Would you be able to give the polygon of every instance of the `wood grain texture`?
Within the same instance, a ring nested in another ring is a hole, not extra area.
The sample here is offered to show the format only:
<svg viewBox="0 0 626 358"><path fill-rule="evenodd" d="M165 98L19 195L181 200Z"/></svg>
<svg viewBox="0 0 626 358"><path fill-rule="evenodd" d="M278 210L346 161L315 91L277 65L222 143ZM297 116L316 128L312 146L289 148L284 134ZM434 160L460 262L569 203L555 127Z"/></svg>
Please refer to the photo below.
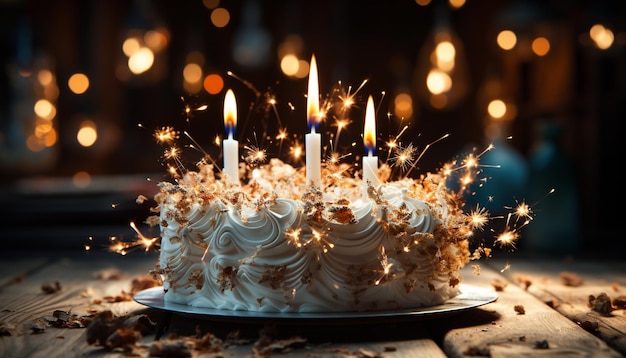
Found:
<svg viewBox="0 0 626 358"><path fill-rule="evenodd" d="M27 276L48 265L51 260L48 258L14 258L12 259L0 257L0 292L6 287L18 283L26 278Z"/></svg>
<svg viewBox="0 0 626 358"><path fill-rule="evenodd" d="M526 291L536 297L579 326L584 327L593 334L599 337L616 350L626 356L626 310L622 309L612 311L606 314L593 310L588 304L590 295L597 297L604 292L610 297L626 296L626 262L610 262L579 260L518 260L511 261L511 270L504 273L511 282L526 289L525 282L531 282ZM577 278L581 280L579 286L571 286L571 278Z"/></svg>
<svg viewBox="0 0 626 358"><path fill-rule="evenodd" d="M30 264L19 257L3 258L2 267L21 268L20 280L11 280L0 292L0 322L9 327L15 328L13 334L0 336L0 357L41 357L84 356L85 352L95 349L87 345L84 328L63 328L47 327L46 323L54 319L54 311L59 310L80 316L88 315L91 310L110 310L121 316L145 307L134 302L99 303L103 297L114 295L129 291L132 278L148 272L147 259L133 262L131 257L125 260L113 254L103 255L75 254L72 259L62 257L43 261L35 260ZM108 273L120 271L123 275L114 280L106 280L99 278L103 272ZM45 293L42 289L43 284L54 286L56 281L60 284L60 290L53 293Z"/></svg>
<svg viewBox="0 0 626 358"><path fill-rule="evenodd" d="M496 302L483 306L480 310L492 312L493 321L469 326L464 322L477 322L477 318L471 318L479 312L473 312L457 316L448 322L449 331L444 335L443 346L444 352L451 357L462 357L466 355L488 355L492 357L535 356L571 356L620 357L620 353L609 347L607 343L582 329L576 324L517 285L510 284L500 293ZM495 280L503 280L503 275L483 264L480 275L470 280L477 285L486 288ZM520 315L515 306L523 307L525 313ZM454 328L455 324L463 328Z"/></svg>
<svg viewBox="0 0 626 358"><path fill-rule="evenodd" d="M146 314L164 330L158 342L156 332L144 334L133 347L134 356L147 357L151 348L175 336L182 339L210 333L224 340L219 357L255 357L255 345L261 335L269 329L278 340L302 336L304 343L275 350L271 356L290 357L355 357L371 355L383 357L459 357L471 355L488 355L493 357L542 356L574 356L619 357L624 355L621 349L625 338L622 311L615 311L609 316L603 316L587 307L588 295L605 291L612 294L621 293L626 284L622 265L587 262L573 266L569 263L521 260L512 262L510 271L499 272L506 262L493 260L481 264L480 275L475 275L470 265L463 270L464 283L493 290L493 281L498 280L508 284L496 302L454 315L421 320L394 320L374 323L362 322L356 323L314 324L262 322L253 324L244 322L220 322L203 318L184 316L147 308L132 301L110 303L103 299L129 292L132 279L148 274L158 257L154 254L132 254L124 257L116 254L75 253L61 257L33 257L25 260L18 257L4 257L0 264L0 276L4 283L0 292L0 322L13 328L13 334L0 336L0 357L112 357L127 356L120 350L108 350L87 343L85 328L66 328L46 327L41 323L51 318L55 309L79 316L110 309L116 316ZM579 287L564 286L559 280L562 271L577 273L585 282ZM585 331L578 322L593 320L600 324L594 332ZM45 294L41 285L59 282L60 291ZM242 339L235 345L226 338L236 331ZM521 284L520 275L533 282L527 289ZM206 352L190 350L191 357L207 356ZM524 308L524 315L515 310L516 304ZM557 301L556 309L548 305L546 301Z"/></svg>
<svg viewBox="0 0 626 358"><path fill-rule="evenodd" d="M3 260L3 272L10 272L3 277L10 277L15 274L20 276L21 280L9 280L4 290L0 291L0 321L15 328L12 334L0 336L0 357L110 357L127 356L124 352L117 350L110 351L87 343L85 328L66 328L46 327L45 323L52 319L55 309L79 316L88 315L93 311L111 310L116 316L139 314L148 314L155 322L162 323L167 315L162 312L146 308L133 301L108 303L103 298L129 292L132 279L148 273L156 261L156 256L121 257L114 254L99 255L89 254L75 254L70 258L62 257L51 260L26 262L18 258ZM404 334L393 334L396 324L386 325L338 325L330 328L320 325L298 329L288 325L282 328L284 336L303 335L312 338L302 345L277 353L285 357L324 357L355 356L371 354L387 357L446 357L441 349L424 331L421 325L411 325L400 328ZM254 356L254 345L263 326L231 325L175 315L164 333L164 339L171 335L193 335L197 332L215 332L224 338L235 329L247 329L250 337L244 344L225 344L220 356L227 357ZM133 355L147 357L151 347L155 342L155 333L144 335L134 348ZM45 294L41 285L59 283L60 291ZM192 356L202 356L202 351L192 351ZM105 279L109 275L116 279Z"/></svg>

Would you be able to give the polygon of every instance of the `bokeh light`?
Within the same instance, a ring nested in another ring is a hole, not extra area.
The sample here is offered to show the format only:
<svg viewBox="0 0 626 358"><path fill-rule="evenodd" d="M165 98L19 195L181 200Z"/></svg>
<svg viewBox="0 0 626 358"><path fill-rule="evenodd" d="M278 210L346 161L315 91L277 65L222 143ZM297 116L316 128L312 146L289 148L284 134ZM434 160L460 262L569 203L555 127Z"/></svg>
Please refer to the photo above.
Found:
<svg viewBox="0 0 626 358"><path fill-rule="evenodd" d="M89 79L86 74L80 73L76 73L69 77L68 86L71 91L76 94L81 94L85 93L88 89L90 84Z"/></svg>

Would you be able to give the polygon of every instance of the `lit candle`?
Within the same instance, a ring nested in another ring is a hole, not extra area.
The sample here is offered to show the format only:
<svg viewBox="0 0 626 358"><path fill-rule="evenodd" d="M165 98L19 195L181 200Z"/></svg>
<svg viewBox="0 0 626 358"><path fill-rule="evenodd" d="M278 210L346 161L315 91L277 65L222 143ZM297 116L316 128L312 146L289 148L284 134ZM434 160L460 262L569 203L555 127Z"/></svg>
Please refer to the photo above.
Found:
<svg viewBox="0 0 626 358"><path fill-rule="evenodd" d="M371 95L370 95L367 103L364 128L363 139L365 150L368 152L367 156L363 156L362 162L363 170L363 193L364 197L368 196L367 192L368 182L374 187L379 186L379 181L377 173L378 171L378 157L373 155L375 151L376 141L376 134L375 113L373 100Z"/></svg>
<svg viewBox="0 0 626 358"><path fill-rule="evenodd" d="M233 139L233 136L236 128L237 118L237 111L236 100L233 92L230 88L226 94L224 102L224 123L228 138L223 140L223 159L224 163L223 172L227 177L229 182L234 183L239 183L238 174L238 155L239 157L238 141Z"/></svg>
<svg viewBox="0 0 626 358"><path fill-rule="evenodd" d="M314 54L311 61L308 85L307 110L307 123L311 132L305 135L306 157L306 185L313 185L320 188L321 180L321 137L319 133L316 133L316 128L319 123L319 95L318 82L317 67Z"/></svg>

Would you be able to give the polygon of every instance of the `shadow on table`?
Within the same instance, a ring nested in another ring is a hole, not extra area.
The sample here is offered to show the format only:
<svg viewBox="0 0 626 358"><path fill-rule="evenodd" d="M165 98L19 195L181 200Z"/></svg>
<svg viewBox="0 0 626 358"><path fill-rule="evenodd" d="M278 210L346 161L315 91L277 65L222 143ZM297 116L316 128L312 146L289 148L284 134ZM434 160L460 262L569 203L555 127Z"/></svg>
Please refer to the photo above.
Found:
<svg viewBox="0 0 626 358"><path fill-rule="evenodd" d="M294 337L303 337L310 343L320 344L325 343L376 342L387 342L423 339L431 339L439 343L443 341L443 336L451 329L480 325L495 321L500 317L496 312L477 308L465 312L424 319L405 318L367 319L298 320L294 321L278 320L255 320L250 322L214 319L207 319L181 314L172 313L151 308L147 308L135 313L148 315L157 325L156 339L164 338L171 335L182 336L194 336L198 334L210 333L223 339L236 335L238 339L254 342L262 336L270 336L276 339L288 339Z"/></svg>

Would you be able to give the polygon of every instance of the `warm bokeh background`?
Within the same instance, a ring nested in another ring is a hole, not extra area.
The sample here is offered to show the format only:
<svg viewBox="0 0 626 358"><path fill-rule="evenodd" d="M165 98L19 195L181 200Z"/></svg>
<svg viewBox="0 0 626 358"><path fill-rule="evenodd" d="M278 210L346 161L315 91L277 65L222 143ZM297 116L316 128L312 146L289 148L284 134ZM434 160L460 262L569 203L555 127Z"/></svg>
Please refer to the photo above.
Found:
<svg viewBox="0 0 626 358"><path fill-rule="evenodd" d="M619 213L621 135L619 122L626 118L626 4L620 1L502 0L433 1L411 0L381 1L210 0L170 1L1 0L0 145L0 173L3 223L0 238L15 246L41 242L46 247L80 247L87 241L106 242L110 235L134 235L126 225L129 219L140 221L147 208L133 203L136 196L154 191L154 183L167 177L162 158L164 148L154 141L154 129L170 125L188 132L202 148L220 160L215 138L224 136L222 107L225 90L232 87L239 103L238 140L267 149L269 156L280 156L296 163L289 151L306 133L306 84L311 54L317 58L321 94L329 93L339 81L353 93L367 79L347 117L352 123L335 144L337 151L353 154L348 162L362 155L361 136L366 96L373 95L377 108L379 154L384 157L385 143L409 125L399 140L405 145L412 143L420 150L449 132L450 136L432 146L418 164L415 173L432 170L475 146L479 151L494 142L496 148L483 156L483 164L499 164L501 168L484 167L489 180L469 201L483 203L495 214L526 200L537 214L517 246L529 253L595 253L616 255L625 248ZM433 69L434 42L448 40L455 50L452 62L440 51L437 72L427 88L425 75ZM327 138L336 133L338 115L319 126ZM280 147L275 134L285 127L290 135ZM200 158L198 152L188 148L185 159L190 163ZM274 107L267 104L268 95L276 99Z"/></svg>

